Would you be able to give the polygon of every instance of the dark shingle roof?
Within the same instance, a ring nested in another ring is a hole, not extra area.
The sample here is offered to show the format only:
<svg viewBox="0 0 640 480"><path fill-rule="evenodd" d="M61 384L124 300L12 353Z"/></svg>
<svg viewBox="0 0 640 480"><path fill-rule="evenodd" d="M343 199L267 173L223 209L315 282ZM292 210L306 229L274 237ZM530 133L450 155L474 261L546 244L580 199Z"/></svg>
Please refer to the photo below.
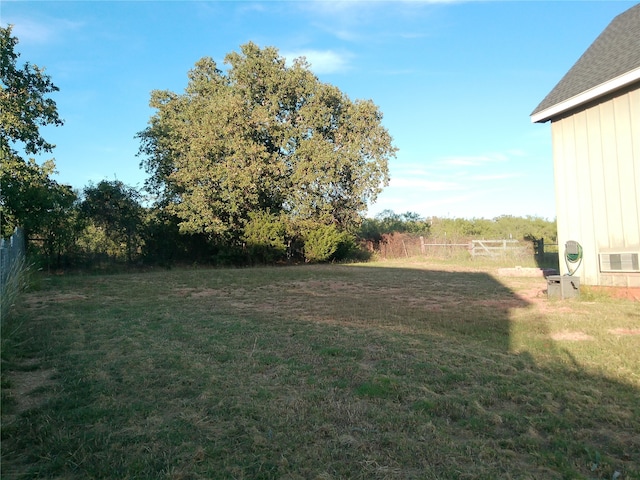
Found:
<svg viewBox="0 0 640 480"><path fill-rule="evenodd" d="M560 81L531 114L536 114L617 77L640 67L640 3L617 16L597 38Z"/></svg>

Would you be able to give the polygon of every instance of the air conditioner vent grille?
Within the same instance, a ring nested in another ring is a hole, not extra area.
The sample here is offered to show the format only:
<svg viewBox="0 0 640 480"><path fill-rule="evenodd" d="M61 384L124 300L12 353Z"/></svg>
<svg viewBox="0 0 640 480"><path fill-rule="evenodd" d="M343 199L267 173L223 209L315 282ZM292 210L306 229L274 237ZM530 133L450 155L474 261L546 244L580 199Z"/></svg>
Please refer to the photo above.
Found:
<svg viewBox="0 0 640 480"><path fill-rule="evenodd" d="M639 259L640 255L639 253L631 253L626 252L622 253L603 253L599 254L600 262L600 271L605 272L640 272L640 263Z"/></svg>

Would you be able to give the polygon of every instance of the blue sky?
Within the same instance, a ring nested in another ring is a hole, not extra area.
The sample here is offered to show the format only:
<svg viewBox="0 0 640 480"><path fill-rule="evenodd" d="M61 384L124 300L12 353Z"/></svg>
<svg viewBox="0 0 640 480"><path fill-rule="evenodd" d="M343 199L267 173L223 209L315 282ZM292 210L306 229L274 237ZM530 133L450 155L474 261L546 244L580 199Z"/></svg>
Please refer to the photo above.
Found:
<svg viewBox="0 0 640 480"><path fill-rule="evenodd" d="M397 1L215 2L193 1L16 2L1 0L0 24L13 24L21 59L44 67L60 90L52 96L66 125L41 129L46 140L57 145L53 153L37 159L56 158L57 180L80 190L90 182L116 178L131 186L142 187L147 175L139 166L137 133L145 128L153 110L148 107L149 94L154 89L182 92L186 86L188 70L203 56L212 56L221 67L225 55L249 41L278 48L283 57L306 56L319 80L336 85L352 99L371 99L382 109L385 124L400 151L390 164L391 183L369 209L369 216L389 208L397 213L416 212L425 217L493 218L502 215L555 217L550 124L532 124L528 116L613 18L637 2L602 1L598 2Z"/></svg>

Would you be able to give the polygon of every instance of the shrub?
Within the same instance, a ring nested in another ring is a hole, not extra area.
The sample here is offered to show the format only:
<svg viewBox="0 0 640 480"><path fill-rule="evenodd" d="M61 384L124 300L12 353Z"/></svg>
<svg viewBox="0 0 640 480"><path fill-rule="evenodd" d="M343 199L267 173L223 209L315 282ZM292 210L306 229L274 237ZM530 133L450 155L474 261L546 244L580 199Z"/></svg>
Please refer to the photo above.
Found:
<svg viewBox="0 0 640 480"><path fill-rule="evenodd" d="M335 225L319 226L306 234L304 248L305 260L308 262L323 262L333 260L342 260L351 257L357 249L353 236L346 232L339 231Z"/></svg>
<svg viewBox="0 0 640 480"><path fill-rule="evenodd" d="M262 212L251 212L250 218L245 227L243 236L250 258L254 261L259 261L267 263L282 259L286 255L288 240L288 229L286 220L282 217L264 211Z"/></svg>

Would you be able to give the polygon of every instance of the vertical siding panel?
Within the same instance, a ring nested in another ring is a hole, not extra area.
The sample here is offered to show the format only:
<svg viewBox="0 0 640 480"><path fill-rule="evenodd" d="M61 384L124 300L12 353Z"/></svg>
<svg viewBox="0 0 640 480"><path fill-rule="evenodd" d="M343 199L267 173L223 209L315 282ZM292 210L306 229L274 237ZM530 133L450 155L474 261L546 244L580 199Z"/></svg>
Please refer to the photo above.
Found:
<svg viewBox="0 0 640 480"><path fill-rule="evenodd" d="M567 215L567 223L569 239L575 240L579 238L580 232L580 220L578 198L578 185L576 176L579 168L576 151L577 140L576 135L576 117L574 115L567 118L564 123L564 177L565 199L565 212Z"/></svg>
<svg viewBox="0 0 640 480"><path fill-rule="evenodd" d="M564 146L567 142L565 136L565 125L569 118L552 122L552 140L554 164L554 175L555 181L556 203L557 226L559 247L561 257L563 254L563 244L568 238L569 231L568 224L568 210L566 205L567 191L566 183L567 183L565 172L566 168L565 150ZM566 274L567 270L563 260L559 261L560 274Z"/></svg>
<svg viewBox="0 0 640 480"><path fill-rule="evenodd" d="M624 247L624 241L622 233L622 206L619 187L619 172L617 156L616 134L614 108L611 100L600 105L602 148L605 168L603 177L606 195L607 229L609 236L608 245L612 248L620 248Z"/></svg>
<svg viewBox="0 0 640 480"><path fill-rule="evenodd" d="M640 205L640 84L638 88L629 94L630 100L631 126L632 136L633 160L636 189L636 202Z"/></svg>
<svg viewBox="0 0 640 480"><path fill-rule="evenodd" d="M606 207L606 195L604 177L605 164L603 155L601 133L601 126L600 111L599 107L592 107L586 111L588 132L589 167L590 171L591 190L593 210L594 234L594 249L591 255L597 269L596 278L592 284L600 284L599 260L597 255L602 248L607 248L609 240L608 233L608 223Z"/></svg>
<svg viewBox="0 0 640 480"><path fill-rule="evenodd" d="M635 222L638 236L636 243L637 250L640 252L640 84L638 88L628 94L629 99L629 103L631 146L631 157L630 164L631 172L630 177L633 178L635 207L636 205L636 215L635 219L630 219L630 222Z"/></svg>
<svg viewBox="0 0 640 480"><path fill-rule="evenodd" d="M556 217L557 239L559 245L564 237L564 219L565 217L563 207L564 203L563 198L563 180L560 167L563 163L562 152L561 146L563 142L562 135L562 121L551 121L552 151L554 178L555 195ZM560 273L564 273L562 263L560 261Z"/></svg>
<svg viewBox="0 0 640 480"><path fill-rule="evenodd" d="M615 119L617 154L617 160L621 209L623 219L622 232L624 247L640 246L640 228L638 219L640 215L640 210L637 199L634 165L631 114L631 96L627 94L613 99Z"/></svg>
<svg viewBox="0 0 640 480"><path fill-rule="evenodd" d="M583 248L584 257L580 268L576 273L585 284L593 284L598 282L598 266L595 241L594 214L593 197L591 191L592 184L591 173L591 164L589 146L588 118L586 110L574 114L575 153L575 169L573 182L576 189L575 199L570 214L578 219L578 230L574 239L580 242Z"/></svg>
<svg viewBox="0 0 640 480"><path fill-rule="evenodd" d="M638 227L640 230L640 84L637 89L629 93L630 103L630 115L633 158L632 163L634 171L635 187L635 200L639 210Z"/></svg>

